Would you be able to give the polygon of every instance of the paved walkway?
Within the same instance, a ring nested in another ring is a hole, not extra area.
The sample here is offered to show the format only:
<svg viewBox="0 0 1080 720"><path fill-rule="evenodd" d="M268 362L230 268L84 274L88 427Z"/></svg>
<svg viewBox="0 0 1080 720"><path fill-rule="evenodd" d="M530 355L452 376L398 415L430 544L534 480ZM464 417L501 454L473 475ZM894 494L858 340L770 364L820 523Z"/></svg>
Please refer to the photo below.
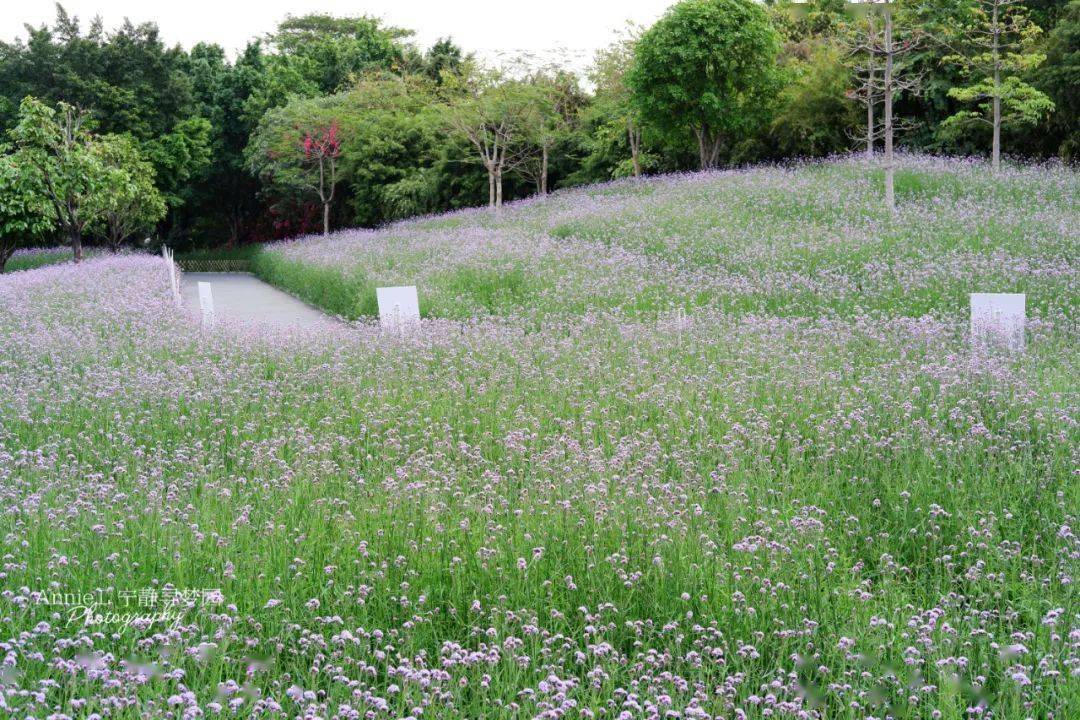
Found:
<svg viewBox="0 0 1080 720"><path fill-rule="evenodd" d="M313 307L247 273L203 273L189 272L182 275L182 290L185 304L189 307L199 309L198 282L210 282L216 315L222 319L283 327L294 326L308 326L336 322L333 318Z"/></svg>

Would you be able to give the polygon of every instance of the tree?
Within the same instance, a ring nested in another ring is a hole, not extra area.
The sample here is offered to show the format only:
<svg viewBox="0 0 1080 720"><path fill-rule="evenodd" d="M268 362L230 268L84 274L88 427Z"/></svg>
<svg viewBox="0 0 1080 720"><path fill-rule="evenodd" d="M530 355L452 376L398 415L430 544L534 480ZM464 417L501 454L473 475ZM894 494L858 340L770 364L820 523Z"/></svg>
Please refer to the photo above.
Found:
<svg viewBox="0 0 1080 720"><path fill-rule="evenodd" d="M97 134L127 134L139 144L141 154L154 165L158 185L172 211L165 225L175 232L187 230L176 211L191 195L191 187L198 183L209 163L213 130L199 114L214 109L197 101L193 82L211 83L219 78L209 75L196 76L193 66L203 69L204 52L194 59L178 46L167 47L154 23L135 24L125 21L113 30L106 30L98 19L84 25L58 5L56 19L51 25L27 29L28 40L0 44L0 130L16 125L18 105L25 96L35 96L51 106L61 101L85 111ZM200 92L213 94L218 91L203 84ZM239 175L251 180L241 166ZM205 209L219 213L217 205ZM218 63L225 65L223 52Z"/></svg>
<svg viewBox="0 0 1080 720"><path fill-rule="evenodd" d="M849 81L849 71L843 64L840 50L833 44L818 43L813 47L807 60L792 60L789 72L791 79L782 92L776 114L771 124L770 132L777 150L787 156L821 156L843 151L848 145L852 129L858 124L855 110L845 95Z"/></svg>
<svg viewBox="0 0 1080 720"><path fill-rule="evenodd" d="M700 168L705 169L717 167L722 146L749 134L761 121L777 86L776 60L779 49L779 39L764 10L751 0L684 0L672 8L640 38L635 48L634 59L627 80L642 118L651 125L672 133L692 131L697 143Z"/></svg>
<svg viewBox="0 0 1080 720"><path fill-rule="evenodd" d="M191 81L197 114L208 121L211 129L207 151L209 163L195 173L175 192L182 200L183 212L173 211L173 232L190 232L210 237L224 238L227 245L232 248L252 233L263 210L258 200L259 182L245 167L244 149L259 120L245 112L247 101L261 86L265 78L265 57L258 41L249 44L233 63L229 63L222 48L216 45L198 44L190 52L186 72Z"/></svg>
<svg viewBox="0 0 1080 720"><path fill-rule="evenodd" d="M329 125L315 128L305 132L302 142L304 157L304 165L309 168L312 179L311 185L315 190L323 206L323 235L329 235L330 208L333 201L338 179L337 171L341 150L340 130L337 121L331 121Z"/></svg>
<svg viewBox="0 0 1080 720"><path fill-rule="evenodd" d="M519 81L504 80L499 72L481 71L468 83L466 91L453 99L447 109L445 120L448 129L471 144L475 151L474 157L484 166L488 175L489 207L497 210L503 204L503 178L505 174L519 167L528 157L529 148L526 142L529 115L535 111L536 94L534 89Z"/></svg>
<svg viewBox="0 0 1080 720"><path fill-rule="evenodd" d="M590 79L596 88L595 103L604 115L610 118L611 122L624 128L634 177L639 177L643 174L642 151L642 124L638 109L632 101L632 93L627 81L627 72L633 61L634 47L641 32L635 27L631 27L626 35L607 47L598 51L589 74Z"/></svg>
<svg viewBox="0 0 1080 720"><path fill-rule="evenodd" d="M117 190L116 185L122 178L105 166L94 146L95 140L87 128L87 114L62 102L56 111L38 100L28 97L21 102L18 124L12 133L17 146L16 160L32 171L35 181L42 190L51 210L52 218L63 230L77 263L82 260L82 240L85 229L100 218L106 206L103 198Z"/></svg>
<svg viewBox="0 0 1080 720"><path fill-rule="evenodd" d="M527 80L533 91L530 111L524 114L523 139L536 151L527 153L517 170L518 174L533 184L538 194L545 195L549 193L549 173L552 153L555 147L569 138L577 123L580 110L586 102L575 74L558 67L548 67L534 72Z"/></svg>
<svg viewBox="0 0 1080 720"><path fill-rule="evenodd" d="M885 178L885 206L891 212L895 212L894 103L898 93L917 91L921 81L919 76L910 72L906 62L907 57L918 47L921 38L918 32L905 24L897 32L892 3L872 1L867 4L880 6L882 24L868 23L856 30L853 43L853 52L866 58L866 63L878 62L882 69L879 82L877 74L869 73L860 78L863 86L856 92L872 99L879 92L883 105L883 121L882 136L884 140L883 166ZM872 141L874 135L871 127L869 134Z"/></svg>
<svg viewBox="0 0 1080 720"><path fill-rule="evenodd" d="M356 76L373 70L395 70L403 64L403 50L401 41L411 35L411 31L393 27L384 27L379 19L365 16L355 17L336 17L326 14L314 13L298 17L289 17L278 25L277 31L268 38L268 46L277 53L272 63L271 72L282 71L297 74L304 85L322 94L334 93L342 89ZM297 92L299 87L281 88L288 94Z"/></svg>
<svg viewBox="0 0 1080 720"><path fill-rule="evenodd" d="M212 128L209 121L201 117L193 117L181 121L169 132L142 143L142 152L154 167L157 184L168 206L175 208L184 204L184 192L190 185L211 163L211 138Z"/></svg>
<svg viewBox="0 0 1080 720"><path fill-rule="evenodd" d="M1020 74L1033 70L1047 57L1034 49L1042 30L1031 21L1020 0L974 0L970 9L970 21L956 33L961 47L958 53L944 58L960 65L964 76L972 80L970 86L950 88L949 95L962 103L976 103L980 109L961 111L945 120L944 129L958 129L976 123L989 124L992 134L991 149L992 167L995 174L1000 168L1002 123L1034 124L1054 110L1054 103L1047 95L1021 79Z"/></svg>
<svg viewBox="0 0 1080 720"><path fill-rule="evenodd" d="M846 96L865 107L866 111L866 121L863 136L867 158L872 160L874 153L875 141L884 135L875 122L875 107L882 99L882 89L880 81L884 73L882 58L877 54L866 49L863 41L878 37L877 18L875 13L871 12L855 26L844 25L848 32L842 38L848 53L848 60L854 83L846 92Z"/></svg>
<svg viewBox="0 0 1080 720"><path fill-rule="evenodd" d="M109 135L100 138L93 149L111 177L111 192L95 194L90 202L103 204L101 208L94 208L94 215L99 218L96 229L100 232L109 248L114 252L118 251L123 243L135 233L154 227L166 215L166 203L154 183L155 177L154 167L141 155L137 144L131 137L120 135Z"/></svg>
<svg viewBox="0 0 1080 720"><path fill-rule="evenodd" d="M454 43L451 38L439 38L428 50L423 56L419 70L423 74L438 84L442 85L444 76L460 76L470 58L465 56L461 48Z"/></svg>
<svg viewBox="0 0 1080 720"><path fill-rule="evenodd" d="M344 174L340 163L344 138L341 122L344 95L336 95L325 98L301 99L268 112L253 135L246 150L249 169L261 178L267 187L283 195L291 194L301 198L315 196L321 204L324 234L329 233L330 215L338 184Z"/></svg>
<svg viewBox="0 0 1080 720"><path fill-rule="evenodd" d="M353 222L373 226L412 215L432 212L446 205L442 192L450 175L440 165L446 153L456 144L447 142L439 96L441 82L435 81L427 74L402 76L381 72L362 76L344 97L340 107L342 128L347 130L348 143L343 144L341 163L349 169L345 186ZM463 174L457 166L453 174L459 177Z"/></svg>
<svg viewBox="0 0 1080 720"><path fill-rule="evenodd" d="M8 153L8 148L0 146L0 272L4 271L7 261L18 248L29 245L53 227L49 220L49 211L44 194L38 185L34 173L15 155Z"/></svg>
<svg viewBox="0 0 1080 720"><path fill-rule="evenodd" d="M1058 23L1048 35L1046 45L1047 60L1041 68L1038 83L1056 105L1056 111L1051 117L1050 137L1053 143L1051 147L1063 160L1076 161L1080 156L1080 92L1076 92L1080 84L1080 0L1071 0L1062 12Z"/></svg>
<svg viewBox="0 0 1080 720"><path fill-rule="evenodd" d="M13 111L28 94L52 105L61 101L86 110L100 133L128 133L142 141L159 136L190 115L191 95L188 80L183 71L184 51L178 47L166 48L154 23L134 24L127 21L109 33L97 18L84 30L77 18L69 15L59 3L53 27L27 27L27 42L0 43L0 93L10 101ZM0 120L10 128L16 119L13 115Z"/></svg>

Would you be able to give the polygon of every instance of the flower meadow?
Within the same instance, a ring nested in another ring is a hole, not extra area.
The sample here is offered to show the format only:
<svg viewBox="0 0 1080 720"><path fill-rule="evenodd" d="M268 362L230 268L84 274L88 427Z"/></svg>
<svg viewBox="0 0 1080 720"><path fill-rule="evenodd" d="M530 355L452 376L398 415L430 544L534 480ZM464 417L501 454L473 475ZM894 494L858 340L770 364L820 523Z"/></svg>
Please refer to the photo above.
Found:
<svg viewBox="0 0 1080 720"><path fill-rule="evenodd" d="M70 248L56 246L58 247L44 247L22 248L17 249L6 264L4 270L9 272L14 271L33 269L41 266L70 261L72 254ZM87 249L88 256L96 254L96 249Z"/></svg>
<svg viewBox="0 0 1080 720"><path fill-rule="evenodd" d="M908 156L898 178L901 212L893 219L877 209L874 172L855 159L611 183L511 205L497 215L475 210L270 246L255 259L258 274L353 322L284 330L221 323L202 331L196 309L174 307L161 257L107 256L0 276L0 715L27 718L299 717L304 718L1068 718L1080 715L1080 480L1077 174L1059 167L1015 167L994 178L975 162ZM1026 352L972 351L967 334L968 291L1027 292L1029 321ZM416 333L382 332L370 315L375 285L417 283L425 319Z"/></svg>

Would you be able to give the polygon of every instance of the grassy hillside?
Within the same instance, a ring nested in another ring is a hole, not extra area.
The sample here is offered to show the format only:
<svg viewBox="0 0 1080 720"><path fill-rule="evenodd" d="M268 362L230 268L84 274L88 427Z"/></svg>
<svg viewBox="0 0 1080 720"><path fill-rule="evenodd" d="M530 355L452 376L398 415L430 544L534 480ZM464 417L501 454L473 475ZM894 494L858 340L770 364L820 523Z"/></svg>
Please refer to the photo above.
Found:
<svg viewBox="0 0 1080 720"><path fill-rule="evenodd" d="M1057 169L1022 168L994 181L978 165L912 159L902 174L902 212L894 221L875 210L873 180L848 163L616 183L513 206L497 218L474 211L270 247L258 257L259 272L343 315L370 313L374 284L417 282L429 320L416 335L383 334L372 321L289 333L254 332L226 325L200 332L194 311L173 309L161 258L103 258L0 277L0 618L0 702L18 716L450 718L1064 718L1080 715L1080 482L1077 175ZM972 354L965 334L966 292L1024 289L1033 315L1025 355ZM119 613L170 609L166 621L87 619L56 593L91 593Z"/></svg>
<svg viewBox="0 0 1080 720"><path fill-rule="evenodd" d="M932 158L907 158L896 182L902 212L894 220L881 208L881 177L856 161L668 177L641 183L630 180L561 193L551 198L514 204L496 218L483 208L400 224L378 231L350 231L271 246L258 263L261 274L337 314L353 318L376 313L374 288L379 285L417 284L426 316L459 319L485 314L543 317L615 309L642 319L678 307L721 309L729 313L789 316L849 316L861 314L958 317L967 312L967 295L974 288L1030 292L1035 314L1076 317L1078 292L1074 266L1077 243L1074 221L1080 186L1074 171L1023 167L993 179L981 164Z"/></svg>
<svg viewBox="0 0 1080 720"><path fill-rule="evenodd" d="M47 248L28 248L17 250L5 265L4 272L12 272L33 269L48 265L70 261L72 257L71 249L62 247L51 247ZM93 254L92 250L87 254Z"/></svg>

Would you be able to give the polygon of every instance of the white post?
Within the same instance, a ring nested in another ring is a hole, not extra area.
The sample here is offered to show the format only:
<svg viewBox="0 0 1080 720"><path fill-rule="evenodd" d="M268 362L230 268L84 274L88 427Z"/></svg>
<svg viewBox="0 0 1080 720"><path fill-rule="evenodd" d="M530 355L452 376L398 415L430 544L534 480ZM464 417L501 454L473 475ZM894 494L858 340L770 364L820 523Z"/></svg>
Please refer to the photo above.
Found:
<svg viewBox="0 0 1080 720"><path fill-rule="evenodd" d="M179 280L176 274L174 259L174 253L166 246L162 246L162 253L168 267L170 283L170 288L174 302L177 306L181 305L182 301L179 285Z"/></svg>
<svg viewBox="0 0 1080 720"><path fill-rule="evenodd" d="M1026 343L1025 335L1026 323L1026 295L1022 293L971 293L970 298L970 333L972 346L976 349L984 349L993 344L1003 346L1011 351L1024 351Z"/></svg>
<svg viewBox="0 0 1080 720"><path fill-rule="evenodd" d="M199 281L198 286L200 305L202 312L202 325L204 329L212 328L215 322L215 312L213 298L210 283Z"/></svg>

